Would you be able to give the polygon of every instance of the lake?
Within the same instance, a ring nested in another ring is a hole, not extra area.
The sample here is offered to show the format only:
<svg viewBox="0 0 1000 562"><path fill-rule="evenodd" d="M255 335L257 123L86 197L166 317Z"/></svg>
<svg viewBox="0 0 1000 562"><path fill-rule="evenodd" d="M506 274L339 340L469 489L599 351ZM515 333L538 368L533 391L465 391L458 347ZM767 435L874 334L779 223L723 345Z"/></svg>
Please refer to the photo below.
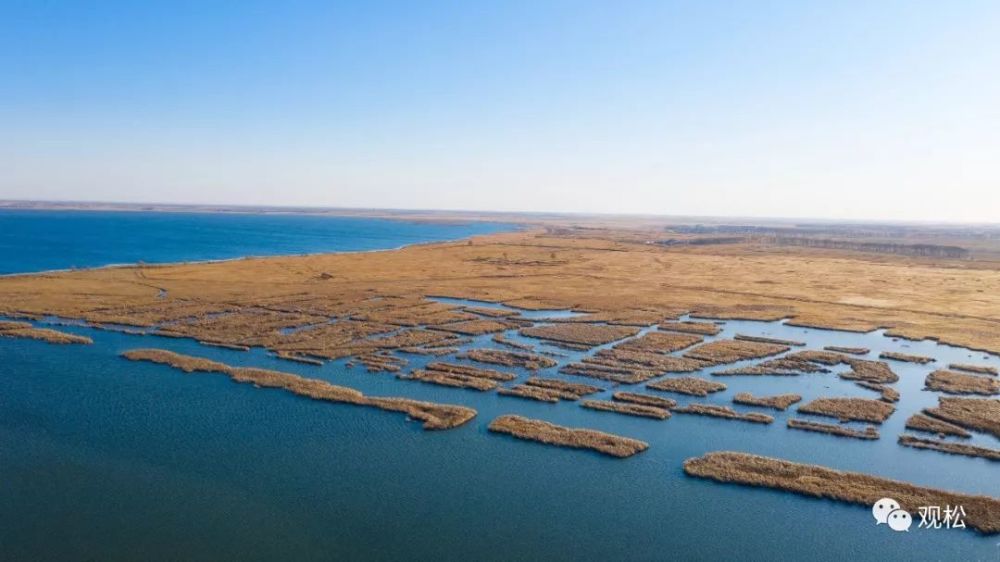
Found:
<svg viewBox="0 0 1000 562"><path fill-rule="evenodd" d="M684 414L660 421L584 409L571 402L550 404L402 380L389 373L372 374L337 360L318 367L278 359L259 349L243 352L202 346L191 340L95 330L84 326L58 326L61 330L93 337L94 345L62 346L0 337L0 558L16 560L258 560L403 559L554 560L774 559L996 560L997 539L966 530L916 529L901 534L874 524L869 508L761 489L719 484L683 475L682 460L714 450L745 451L966 492L1000 496L997 462L900 447L896 442L907 416L936 402L937 394L922 390L924 377L936 366L893 362L902 399L874 442L789 430L784 422L797 413L768 411L776 421L767 426ZM479 415L461 428L428 433L399 414L298 398L286 392L236 384L223 375L186 374L165 366L125 361L117 354L138 347L156 347L244 366L271 368L350 386L371 395L402 396L474 407ZM877 332L862 334L798 328L781 323L729 321L715 340L739 333L802 340L815 350L825 345L862 346L873 350L931 355L941 363L966 362L1000 366L1000 357L934 343L895 340ZM599 429L650 442L650 450L625 460L527 442L486 432L492 418L511 412L564 425ZM803 403L819 396L878 396L830 373L787 377L725 377L729 390L702 399L664 393L683 404L697 402L729 405L734 392L802 394ZM292 253L295 219L287 216L282 235L251 217L156 217L184 222L196 233L198 221L257 225L284 241L248 253ZM445 226L364 221L368 242L340 239L341 249L362 249L374 239L390 240L385 247L420 241L377 230L424 227L443 237ZM134 260L171 261L179 248L160 256L148 242L118 256L110 247L94 264ZM249 243L232 240L215 248L185 249L195 260L234 257L217 251ZM584 356L510 333L506 337L564 354L562 363ZM309 219L304 246L319 252L322 226ZM533 320L570 316L571 311L534 311ZM997 448L998 439L978 433L970 443ZM406 354L412 368L440 359ZM539 373L581 383L594 380L560 375L552 368ZM465 347L500 347L482 335ZM69 267L52 257L37 268ZM142 223L140 214L121 218L134 228ZM149 253L139 258L126 257L144 248ZM450 299L451 304L482 304Z"/></svg>
<svg viewBox="0 0 1000 562"><path fill-rule="evenodd" d="M310 215L165 212L0 210L0 274L5 274L143 262L156 263L230 259L251 256L302 254L338 251L366 251L392 249L411 244L457 239L511 229L510 225L480 222L457 224Z"/></svg>

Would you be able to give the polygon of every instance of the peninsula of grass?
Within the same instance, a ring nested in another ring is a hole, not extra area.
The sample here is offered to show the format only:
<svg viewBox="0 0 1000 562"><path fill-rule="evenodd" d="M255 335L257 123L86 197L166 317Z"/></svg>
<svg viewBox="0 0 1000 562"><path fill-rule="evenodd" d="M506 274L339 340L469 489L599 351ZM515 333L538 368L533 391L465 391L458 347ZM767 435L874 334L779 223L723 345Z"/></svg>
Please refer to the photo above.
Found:
<svg viewBox="0 0 1000 562"><path fill-rule="evenodd" d="M790 418L787 423L788 428L828 434L841 437L845 437L869 440L876 440L880 437L878 432L874 426L868 426L862 431L836 424L829 424L794 418Z"/></svg>
<svg viewBox="0 0 1000 562"><path fill-rule="evenodd" d="M739 404L752 406L765 407L783 411L792 405L801 401L802 397L796 394L784 394L769 396L762 396L756 397L747 392L742 392L736 394L733 398L733 402Z"/></svg>
<svg viewBox="0 0 1000 562"><path fill-rule="evenodd" d="M924 413L932 417L958 425L965 428L989 433L996 437L1000 438L1000 400L992 399L940 397L938 407L925 409Z"/></svg>
<svg viewBox="0 0 1000 562"><path fill-rule="evenodd" d="M405 413L412 418L423 422L423 428L429 430L450 429L466 423L476 415L476 411L468 407L420 401L396 397L371 397L351 388L334 385L322 380L307 378L292 374L263 369L231 366L207 359L184 355L161 349L137 349L124 352L122 356L133 361L146 361L170 366L188 373L199 372L224 374L236 382L251 384L256 387L283 389L296 395L320 401L358 405Z"/></svg>
<svg viewBox="0 0 1000 562"><path fill-rule="evenodd" d="M887 351L880 353L879 358L920 364L927 364L935 361L935 359L930 357L909 354L898 352Z"/></svg>
<svg viewBox="0 0 1000 562"><path fill-rule="evenodd" d="M701 397L705 397L710 393L719 392L724 390L728 387L724 384L695 377L680 377L676 378L667 378L647 384L645 388L659 391L676 393Z"/></svg>
<svg viewBox="0 0 1000 562"><path fill-rule="evenodd" d="M993 461L1000 461L1000 450L977 446L940 440L926 439L904 434L900 436L898 441L900 445L920 449L933 450L950 454L982 458Z"/></svg>
<svg viewBox="0 0 1000 562"><path fill-rule="evenodd" d="M460 358L466 359L482 363L533 370L549 368L559 364L553 359L537 354L524 351L509 351L483 348L485 349L471 349L459 355Z"/></svg>
<svg viewBox="0 0 1000 562"><path fill-rule="evenodd" d="M858 398L818 398L798 408L798 412L831 417L836 418L843 422L850 421L862 421L881 424L896 410L894 406L883 401Z"/></svg>
<svg viewBox="0 0 1000 562"><path fill-rule="evenodd" d="M959 395L974 395L991 396L1000 394L1000 379L991 377L972 374L965 374L954 371L940 369L934 371L928 375L925 381L925 387L930 390Z"/></svg>
<svg viewBox="0 0 1000 562"><path fill-rule="evenodd" d="M506 434L519 438L561 447L587 449L611 456L622 458L629 457L648 449L648 443L634 439L590 429L565 427L540 420L514 415L503 415L493 420L489 425L489 431Z"/></svg>
<svg viewBox="0 0 1000 562"><path fill-rule="evenodd" d="M971 434L960 426L947 422L919 413L916 413L906 420L905 427L908 429L932 433L942 436L949 435L964 438L970 438Z"/></svg>
<svg viewBox="0 0 1000 562"><path fill-rule="evenodd" d="M981 365L977 365L953 363L948 366L951 370L963 371L971 373L986 375L998 376L998 370L996 367Z"/></svg>
<svg viewBox="0 0 1000 562"><path fill-rule="evenodd" d="M612 399L617 401L626 402L650 406L663 409L668 410L676 406L677 402L673 399L632 392L619 391L612 394Z"/></svg>
<svg viewBox="0 0 1000 562"><path fill-rule="evenodd" d="M959 493L929 488L861 473L836 470L821 466L797 463L786 460L738 452L719 451L688 459L684 462L684 470L688 475L723 482L782 490L802 495L856 504L868 509L881 498L890 497L898 501L902 509L916 513L919 506L936 505L961 505L965 510L965 521L968 526L986 534L1000 533L1000 499L988 496Z"/></svg>
<svg viewBox="0 0 1000 562"><path fill-rule="evenodd" d="M32 339L54 344L92 344L93 340L88 337L71 334L53 329L43 328L37 328L26 322L8 321L0 321L0 337L5 338L13 338Z"/></svg>
<svg viewBox="0 0 1000 562"><path fill-rule="evenodd" d="M663 420L669 418L671 414L667 409L658 407L619 401L585 400L579 404L583 407L595 410L613 412L628 415L658 419Z"/></svg>
<svg viewBox="0 0 1000 562"><path fill-rule="evenodd" d="M709 404L690 404L683 407L675 407L672 411L676 413L697 415L763 424L770 424L775 420L772 416L756 412L740 413L727 406L721 406Z"/></svg>

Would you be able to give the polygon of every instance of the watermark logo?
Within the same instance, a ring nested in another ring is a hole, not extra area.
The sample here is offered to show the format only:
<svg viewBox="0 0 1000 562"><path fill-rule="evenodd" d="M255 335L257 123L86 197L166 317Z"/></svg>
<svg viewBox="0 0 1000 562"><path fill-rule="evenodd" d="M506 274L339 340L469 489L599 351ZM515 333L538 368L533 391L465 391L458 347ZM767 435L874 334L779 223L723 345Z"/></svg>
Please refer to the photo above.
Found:
<svg viewBox="0 0 1000 562"><path fill-rule="evenodd" d="M965 528L964 516L965 511L963 506L937 506L918 506L918 513L920 517L918 528L938 529L943 528ZM876 525L886 524L892 530L898 532L908 532L913 522L913 518L910 513L902 509L896 500L887 497L879 500L872 506L872 514L876 521Z"/></svg>

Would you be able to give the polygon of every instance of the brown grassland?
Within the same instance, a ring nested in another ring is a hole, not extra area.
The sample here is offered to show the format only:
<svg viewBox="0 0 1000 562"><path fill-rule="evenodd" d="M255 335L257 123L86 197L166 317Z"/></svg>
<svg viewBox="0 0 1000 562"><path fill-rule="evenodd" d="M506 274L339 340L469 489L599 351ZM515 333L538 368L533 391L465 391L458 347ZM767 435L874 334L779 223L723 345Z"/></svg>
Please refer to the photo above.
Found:
<svg viewBox="0 0 1000 562"><path fill-rule="evenodd" d="M837 418L843 422L854 420L882 424L895 411L895 407L890 404L880 400L873 400L858 398L818 398L798 408L798 412L825 416Z"/></svg>
<svg viewBox="0 0 1000 562"><path fill-rule="evenodd" d="M796 394L785 394L770 396L762 396L756 397L747 392L740 392L733 396L733 402L739 404L764 407L772 408L778 410L785 410L790 406L801 401L802 397Z"/></svg>
<svg viewBox="0 0 1000 562"><path fill-rule="evenodd" d="M278 257L212 263L123 267L0 278L0 314L14 316L58 315L92 322L147 326L170 322L172 333L230 344L253 345L326 357L343 357L377 345L360 337L408 324L437 325L474 319L477 315L422 299L429 294L502 302L527 309L568 308L589 312L658 311L665 323L685 312L708 318L792 318L793 324L860 331L888 327L891 335L909 338L935 338L950 344L1000 352L1000 269L992 262L918 257L747 244L665 246L645 243L662 235L652 231L547 227L481 237L471 241L420 245L389 252ZM441 345L443 337L408 333L390 345ZM344 320L285 336L275 329L325 321L333 315ZM201 325L216 314L222 323Z"/></svg>
<svg viewBox="0 0 1000 562"><path fill-rule="evenodd" d="M966 512L965 521L968 526L986 534L1000 533L1000 498L965 494L934 489L860 473L835 470L816 465L803 464L752 454L725 451L709 453L701 457L689 458L684 463L684 470L689 475L723 482L771 488L819 498L826 498L861 505L868 508L883 497L891 497L898 501L902 508L915 514L918 507L929 505L962 505Z"/></svg>
<svg viewBox="0 0 1000 562"><path fill-rule="evenodd" d="M9 338L13 338L34 339L56 344L89 344L93 343L93 339L83 336L75 335L52 329L44 328L37 328L26 322L22 322L0 321L0 337Z"/></svg>

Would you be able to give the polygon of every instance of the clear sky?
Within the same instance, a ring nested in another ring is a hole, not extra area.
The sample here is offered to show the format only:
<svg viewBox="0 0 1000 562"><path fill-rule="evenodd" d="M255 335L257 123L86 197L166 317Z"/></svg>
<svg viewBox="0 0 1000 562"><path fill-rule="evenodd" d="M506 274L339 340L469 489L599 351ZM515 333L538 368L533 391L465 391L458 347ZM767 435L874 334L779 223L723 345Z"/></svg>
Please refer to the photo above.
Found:
<svg viewBox="0 0 1000 562"><path fill-rule="evenodd" d="M999 1L761 1L707 2L546 0L366 1L88 1L0 0L0 198L716 215L1000 221L1000 5Z"/></svg>

